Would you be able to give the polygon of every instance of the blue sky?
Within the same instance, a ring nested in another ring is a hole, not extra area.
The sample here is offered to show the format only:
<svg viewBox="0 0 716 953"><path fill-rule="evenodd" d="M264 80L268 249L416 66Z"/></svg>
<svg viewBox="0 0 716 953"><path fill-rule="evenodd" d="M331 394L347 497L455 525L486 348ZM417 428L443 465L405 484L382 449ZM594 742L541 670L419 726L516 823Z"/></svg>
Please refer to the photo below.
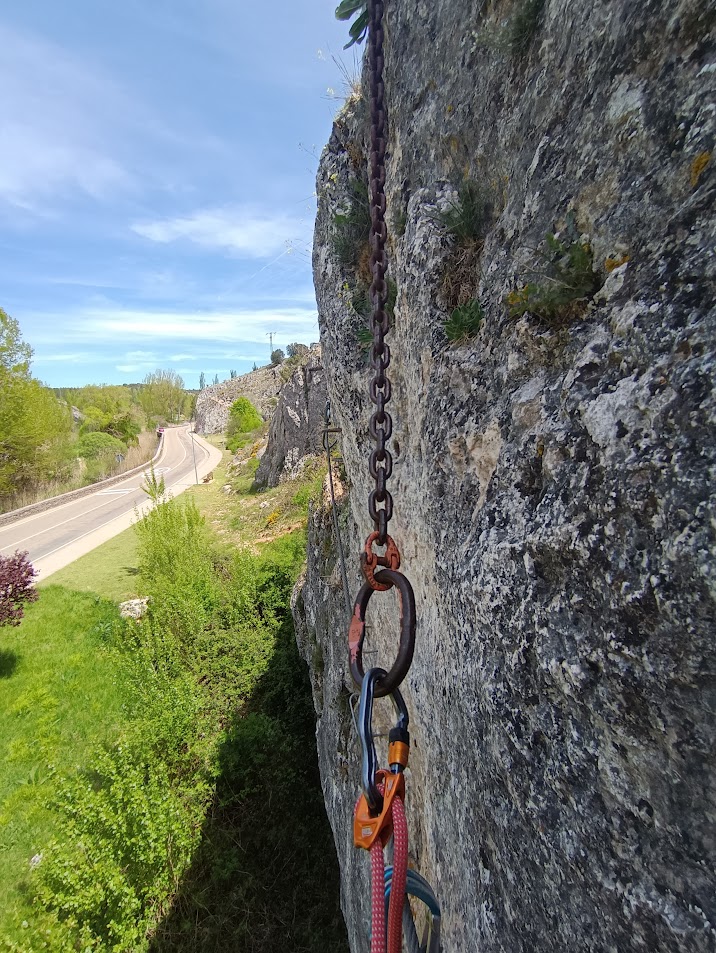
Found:
<svg viewBox="0 0 716 953"><path fill-rule="evenodd" d="M334 20L335 0L276 0L271 4L229 0L25 0L0 10L0 305L19 322L23 338L34 348L33 374L52 386L138 381L155 368L173 368L193 387L203 370L208 380L268 362L268 331L275 332L274 347L319 339L310 263L316 163L346 89L336 57L350 74L357 72L353 50L343 51L349 25Z"/></svg>

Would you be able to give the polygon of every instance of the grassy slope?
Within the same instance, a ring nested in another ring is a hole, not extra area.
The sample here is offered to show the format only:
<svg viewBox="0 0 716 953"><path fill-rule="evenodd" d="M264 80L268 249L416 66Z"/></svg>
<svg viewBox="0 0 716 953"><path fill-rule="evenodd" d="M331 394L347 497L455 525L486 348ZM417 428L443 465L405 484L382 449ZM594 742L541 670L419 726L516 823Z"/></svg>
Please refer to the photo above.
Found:
<svg viewBox="0 0 716 953"><path fill-rule="evenodd" d="M116 602L124 601L137 596L137 541L135 529L131 527L106 543L50 576L47 580L40 583L40 589L53 586L62 586L70 590L83 593L93 593Z"/></svg>
<svg viewBox="0 0 716 953"><path fill-rule="evenodd" d="M17 930L30 899L23 892L31 858L52 837L56 820L44 804L53 787L53 778L87 766L88 752L99 743L116 738L122 725L123 685L118 685L110 654L103 650L100 630L117 611L113 603L138 595L136 534L133 527L59 572L42 585L38 603L30 606L19 629L3 629L0 656L0 703L7 714L0 726L0 758L7 765L0 781L0 830L6 824L0 844L0 897L6 898L0 907L0 940L22 941L22 929ZM305 528L308 499L319 489L323 472L318 468L308 472L304 480L252 494L252 463L226 477L231 455L227 454L215 472L213 483L189 489L208 524L228 548L262 543L292 550L301 542L294 533ZM197 868L197 879L216 889L212 863L206 861ZM221 488L230 481L235 491L227 495ZM175 935L176 948L187 948Z"/></svg>
<svg viewBox="0 0 716 953"><path fill-rule="evenodd" d="M30 861L52 834L56 820L43 804L57 774L65 774L87 764L87 754L98 742L115 738L122 720L122 686L116 684L110 658L101 648L101 629L117 612L113 605L92 595L81 595L56 586L44 587L37 603L30 606L20 627L3 629L0 656L0 704L4 713L0 725L0 761L4 766L0 779L0 898L0 940L13 932L12 925L27 902L22 892Z"/></svg>

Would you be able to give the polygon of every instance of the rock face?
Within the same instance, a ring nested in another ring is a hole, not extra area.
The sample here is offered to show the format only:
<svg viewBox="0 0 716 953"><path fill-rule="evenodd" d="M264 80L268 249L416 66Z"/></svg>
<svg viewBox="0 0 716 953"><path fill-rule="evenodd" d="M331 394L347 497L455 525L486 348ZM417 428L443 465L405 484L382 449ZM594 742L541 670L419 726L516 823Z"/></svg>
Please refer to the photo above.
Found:
<svg viewBox="0 0 716 953"><path fill-rule="evenodd" d="M271 421L267 446L256 474L255 481L257 486L275 486L282 480L296 475L296 469L307 455L314 455L322 452L322 433L327 396L324 371L322 366L320 347L315 347L311 352L306 362L296 368L281 390L279 401Z"/></svg>
<svg viewBox="0 0 716 953"><path fill-rule="evenodd" d="M270 419L277 402L279 392L283 383L279 367L261 367L242 376L206 387L198 393L196 407L196 432L204 434L220 433L226 430L231 404L241 396L248 398L265 419Z"/></svg>
<svg viewBox="0 0 716 953"><path fill-rule="evenodd" d="M412 746L407 795L412 858L442 899L445 951L591 951L713 951L716 947L716 760L714 756L716 546L714 536L716 267L713 201L716 193L714 7L697 0L548 1L519 53L512 44L514 17L526 4L395 0L386 6L387 192L391 271L397 290L391 349L395 517L390 524L416 595L418 630L414 663L402 688L411 713ZM344 213L365 170L366 108L357 102L340 115L320 165L314 259L324 365L350 488L341 516L353 592L358 588L357 550L368 534L369 376L359 342L358 269L336 249L336 213ZM368 948L368 857L352 847L352 807L360 786L346 655L346 621L330 518L318 512L310 525L308 575L294 605L301 649L311 667L324 791L342 868L343 906L354 953ZM504 299L528 282L546 286L545 239L555 229L590 249L600 291L561 321L511 313ZM446 279L455 271L456 234L447 227L467 176L489 196L481 242L466 278L485 313L477 333L456 346L446 338ZM389 592L371 599L370 664L391 665L399 637L394 598Z"/></svg>

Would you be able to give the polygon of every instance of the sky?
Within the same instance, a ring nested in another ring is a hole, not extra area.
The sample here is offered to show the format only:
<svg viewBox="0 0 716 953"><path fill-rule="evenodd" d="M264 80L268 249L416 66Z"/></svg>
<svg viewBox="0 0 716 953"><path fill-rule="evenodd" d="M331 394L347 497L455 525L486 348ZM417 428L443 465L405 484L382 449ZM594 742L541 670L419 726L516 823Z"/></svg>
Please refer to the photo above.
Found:
<svg viewBox="0 0 716 953"><path fill-rule="evenodd" d="M140 381L157 368L177 370L188 387L196 387L202 371L210 382L269 362L271 331L274 347L319 340L310 261L317 161L346 93L346 78L359 72L354 49L344 51L349 26L334 19L335 0L273 0L272 4L230 0L48 0L0 4L0 306L18 321L23 339L34 349L32 374L53 387Z"/></svg>

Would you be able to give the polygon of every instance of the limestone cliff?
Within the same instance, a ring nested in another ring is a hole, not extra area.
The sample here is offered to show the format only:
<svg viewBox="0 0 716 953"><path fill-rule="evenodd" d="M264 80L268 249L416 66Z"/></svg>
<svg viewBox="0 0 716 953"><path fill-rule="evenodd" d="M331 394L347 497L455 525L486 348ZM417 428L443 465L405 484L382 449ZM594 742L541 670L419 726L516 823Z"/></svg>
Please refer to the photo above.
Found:
<svg viewBox="0 0 716 953"><path fill-rule="evenodd" d="M267 446L256 474L255 481L257 486L275 486L283 480L293 478L307 456L323 453L322 438L326 400L325 376L321 362L320 348L314 347L307 355L305 361L296 366L280 392L279 400L271 421Z"/></svg>
<svg viewBox="0 0 716 953"><path fill-rule="evenodd" d="M391 0L386 5L386 97L389 127L387 185L391 272L396 294L391 345L395 517L390 525L417 596L418 631L415 661L403 688L412 716L408 806L413 859L441 896L446 951L704 951L716 949L714 681L714 526L715 171L716 69L714 6L698 0L548 0L543 3ZM345 219L357 220L365 174L366 106L357 100L340 115L320 162L314 260L324 366L349 484L341 515L354 593L358 585L356 552L368 533L369 376L364 355L364 265L346 240ZM308 575L294 607L302 650L311 667L324 791L342 868L343 907L354 953L367 949L368 858L351 847L351 809L359 787L358 750L350 716L345 621L330 520L319 512L310 526ZM372 599L371 664L391 664L398 632L391 594ZM459 217L470 204L480 219L468 244L459 233Z"/></svg>
<svg viewBox="0 0 716 953"><path fill-rule="evenodd" d="M218 384L207 386L198 393L195 414L197 432L205 434L221 433L226 429L231 404L240 397L246 397L252 402L266 420L270 418L276 405L283 381L278 367L266 366L232 379L226 380Z"/></svg>

